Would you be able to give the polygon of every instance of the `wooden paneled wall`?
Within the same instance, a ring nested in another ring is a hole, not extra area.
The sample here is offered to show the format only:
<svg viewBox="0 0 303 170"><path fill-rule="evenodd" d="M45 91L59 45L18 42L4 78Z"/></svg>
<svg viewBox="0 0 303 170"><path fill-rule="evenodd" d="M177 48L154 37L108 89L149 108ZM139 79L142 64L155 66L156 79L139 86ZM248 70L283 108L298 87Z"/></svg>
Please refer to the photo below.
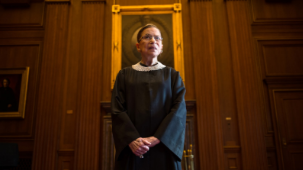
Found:
<svg viewBox="0 0 303 170"><path fill-rule="evenodd" d="M200 156L199 163L201 169L224 169L224 165L223 138L223 131L221 121L218 93L217 63L216 62L214 37L214 19L212 9L214 4L210 1L197 1L193 2L190 2L189 7L191 28L193 28L191 34L191 41L187 43L192 44L192 54L193 60L192 67L194 68L195 82L195 89L197 104L197 122L202 122L197 125L199 135L197 136L198 144L195 148L198 149L199 153L206 153Z"/></svg>
<svg viewBox="0 0 303 170"><path fill-rule="evenodd" d="M302 55L303 47L303 0L292 0L286 3L274 2L269 3L264 0L109 0L31 0L29 6L11 5L7 7L0 3L0 68L30 66L30 72L25 119L0 119L0 142L18 142L21 158L32 158L32 170L52 170L57 169L96 170L109 168L103 163L109 154L103 150L111 143L103 143L108 134L103 137L103 133L110 131L110 125L104 112L100 107L100 101L110 101L111 95L110 83L111 63L111 11L113 3L121 5L145 5L182 3L182 11L184 46L186 86L186 100L196 100L196 109L192 109L196 124L194 146L196 162L196 169L221 170L233 169L244 170L256 169L261 170L269 169L274 170L281 169L284 165L280 163L284 156L279 153L281 149L277 124L273 114L273 90L278 89L298 89L302 89L303 65Z"/></svg>

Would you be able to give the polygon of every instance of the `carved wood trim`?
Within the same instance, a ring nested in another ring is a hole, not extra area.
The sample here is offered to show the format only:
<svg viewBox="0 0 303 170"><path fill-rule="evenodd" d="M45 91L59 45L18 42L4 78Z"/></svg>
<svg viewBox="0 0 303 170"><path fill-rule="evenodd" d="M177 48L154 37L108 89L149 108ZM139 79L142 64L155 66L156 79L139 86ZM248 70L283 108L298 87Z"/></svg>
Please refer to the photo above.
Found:
<svg viewBox="0 0 303 170"><path fill-rule="evenodd" d="M0 41L0 47L6 47L4 46L13 47L37 47L37 52L36 50L37 57L36 55L33 62L30 66L29 64L30 69L29 76L31 80L28 84L28 90L27 92L31 94L31 96L27 96L27 99L25 111L25 117L26 119L21 121L25 121L30 122L28 125L24 126L22 126L22 130L26 126L26 132L7 133L5 134L0 133L0 140L10 140L33 139L34 135L34 129L36 109L37 99L36 94L39 92L35 89L37 89L39 84L39 79L38 77L40 73L39 71L40 67L40 63L42 52L42 46L43 46L41 41L14 41L10 42L4 41ZM6 123L13 124L16 120L7 120L7 122ZM5 56L8 57L14 57L12 56ZM5 122L1 125L5 125ZM16 49L13 50L16 51Z"/></svg>
<svg viewBox="0 0 303 170"><path fill-rule="evenodd" d="M69 170L73 170L74 168L74 151L72 150L59 150L58 153L58 164L57 162L58 169Z"/></svg>
<svg viewBox="0 0 303 170"><path fill-rule="evenodd" d="M60 3L70 3L70 0L45 0L46 3L57 3L55 4Z"/></svg>
<svg viewBox="0 0 303 170"><path fill-rule="evenodd" d="M202 1L213 1L211 0L188 0L189 2Z"/></svg>
<svg viewBox="0 0 303 170"><path fill-rule="evenodd" d="M44 30L44 26L43 28L44 22L45 6L44 4L40 4L44 6L43 7L41 14L41 17L39 22L27 23L20 23L4 24L0 24L0 30L10 30L8 31L15 30L25 30L23 29L30 30ZM14 4L9 4L9 7L14 7ZM1 2L0 4L1 6ZM17 6L18 8L18 5Z"/></svg>
<svg viewBox="0 0 303 170"><path fill-rule="evenodd" d="M4 7L29 7L30 3L30 0L0 0L0 4Z"/></svg>
<svg viewBox="0 0 303 170"><path fill-rule="evenodd" d="M73 156L74 154L74 150L72 149L68 150L59 150L57 151L59 156Z"/></svg>
<svg viewBox="0 0 303 170"><path fill-rule="evenodd" d="M295 11L299 13L300 8L297 4L298 9L294 4L299 1L285 0L267 0L257 1L251 0L250 3L251 13L253 17L253 23L265 23L270 24L281 23L286 25L297 22L302 22L303 20L303 19L302 15L290 15L292 14L287 15L288 12L284 12L290 10ZM280 13L280 15L275 14L273 11Z"/></svg>
<svg viewBox="0 0 303 170"><path fill-rule="evenodd" d="M223 149L224 147L224 152L227 153L231 152L234 153L240 153L241 149L241 147L239 146L224 146Z"/></svg>
<svg viewBox="0 0 303 170"><path fill-rule="evenodd" d="M106 4L106 0L82 0L82 2L105 2Z"/></svg>
<svg viewBox="0 0 303 170"><path fill-rule="evenodd" d="M148 5L132 6L128 6L112 5L112 42L111 40L112 47L111 52L112 50L111 56L112 54L111 61L111 88L113 88L117 74L121 70L122 66L122 49L125 45L123 45L122 38L124 34L121 32L122 27L121 23L123 22L123 15L128 15L165 14L172 14L172 27L175 28L173 32L173 40L171 44L173 48L174 54L173 56L174 60L174 68L180 72L180 76L182 77L184 84L186 84L185 72L184 67L183 33L182 28L183 30L182 21L182 7L181 3L176 3L169 5Z"/></svg>
<svg viewBox="0 0 303 170"><path fill-rule="evenodd" d="M102 159L102 170L113 170L114 168L115 156L115 152L114 141L112 133L112 125L111 116L103 116L103 133L102 138L103 136L103 140L102 145L103 143L102 151L99 153L103 153L100 158L101 161Z"/></svg>
<svg viewBox="0 0 303 170"><path fill-rule="evenodd" d="M268 84L266 85L281 84L303 84L303 76L296 76L292 77L269 77L265 79L264 78L264 83Z"/></svg>
<svg viewBox="0 0 303 170"><path fill-rule="evenodd" d="M284 3L289 3L293 0L265 0L266 2L273 3L279 3L283 2Z"/></svg>

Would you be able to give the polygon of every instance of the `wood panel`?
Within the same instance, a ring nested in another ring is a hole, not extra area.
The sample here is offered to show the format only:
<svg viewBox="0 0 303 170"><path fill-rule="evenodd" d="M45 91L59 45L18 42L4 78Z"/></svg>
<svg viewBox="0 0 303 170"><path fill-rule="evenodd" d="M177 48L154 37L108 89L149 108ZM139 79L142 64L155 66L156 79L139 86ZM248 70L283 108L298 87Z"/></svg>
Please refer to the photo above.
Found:
<svg viewBox="0 0 303 170"><path fill-rule="evenodd" d="M263 135L262 122L262 116L265 111L262 106L264 105L264 100L262 94L263 90L259 73L257 61L255 57L256 54L254 50L253 41L251 34L249 4L247 1L226 1L227 15L229 23L229 29L232 57L233 72L236 92L236 100L241 148L242 165L243 169L267 169L265 140Z"/></svg>
<svg viewBox="0 0 303 170"><path fill-rule="evenodd" d="M77 126L76 122L78 113L77 106L77 98L79 89L78 88L78 80L79 82L78 75L81 71L79 70L80 52L80 45L81 45L80 41L81 37L80 38L81 24L81 9L82 1L73 1L73 5L69 5L69 16L68 25L69 23L66 54L65 76L64 79L65 83L64 90L65 101L63 101L62 109L63 111L61 117L61 123L59 148L58 151L61 152L70 151L74 151L75 147L75 144L77 140L76 135ZM70 154L63 157L67 159L66 157L74 158L74 154Z"/></svg>
<svg viewBox="0 0 303 170"><path fill-rule="evenodd" d="M56 169L61 170L73 170L74 164L74 158L73 160L74 152L72 151L59 151L58 154L58 168Z"/></svg>
<svg viewBox="0 0 303 170"><path fill-rule="evenodd" d="M50 3L46 5L46 15L45 32L43 56L41 66L38 101L37 108L37 117L34 152L32 169L36 170L47 169L54 169L56 166L57 152L57 146L60 127L61 114L66 113L62 108L65 98L63 91L64 89L64 82L65 73L64 75L66 60L66 56L67 36L69 7L68 3Z"/></svg>
<svg viewBox="0 0 303 170"><path fill-rule="evenodd" d="M268 134L267 147L267 154L269 166L269 169L283 169L283 158L282 154L283 148L280 142L281 142L280 137L279 126L277 123L276 105L280 105L277 107L284 107L282 103L278 103L274 94L282 92L283 93L291 92L292 93L298 90L295 89L302 89L303 80L302 76L291 76L287 77L283 76L285 77L267 77L265 80L267 86L266 91L267 91L270 108L271 111L270 116L268 116L273 125L271 135L269 136ZM282 109L286 112L287 112L291 111L291 109ZM269 139L272 138L274 139Z"/></svg>
<svg viewBox="0 0 303 170"><path fill-rule="evenodd" d="M302 157L303 159L303 131L301 127L303 123L303 89L297 89L287 90L289 89L281 90L277 89L272 91L273 92L273 96L275 108L276 119L279 142L280 148L281 146L282 163L285 170L297 170L303 168Z"/></svg>
<svg viewBox="0 0 303 170"><path fill-rule="evenodd" d="M276 151L268 150L267 149L267 153L268 169L271 170L277 170L278 168L277 155Z"/></svg>
<svg viewBox="0 0 303 170"><path fill-rule="evenodd" d="M302 73L301 63L303 30L301 9L303 3L299 0L293 0L289 3L268 3L264 0L244 0L240 1L226 0L181 0L183 25L186 84L186 99L197 99L198 141L194 144L195 156L200 164L195 169L277 169L277 162L282 161L275 156L279 151L275 138L275 128L271 123L270 109L265 110L267 96L262 96L266 88L262 89L262 78L270 77L290 76L295 77L297 82ZM101 121L99 106L99 101L109 101L111 97L110 82L110 67L111 39L111 6L114 0L101 1L89 0L60 0L51 4L50 2L33 1L30 7L21 9L0 7L0 51L6 51L0 57L5 58L3 66L13 66L24 63L35 65L35 71L30 73L36 76L35 84L30 86L33 90L29 96L26 116L32 113L32 120L26 119L17 123L10 120L4 123L0 122L0 132L6 133L1 126L8 125L9 137L1 137L1 141L17 142L23 154L30 153L34 149L33 169L93 169L108 168L102 161L112 159L113 155L103 152L107 157L102 157L102 146L112 146L111 141L103 144L101 139L102 127L111 137L109 120ZM115 0L116 4L125 5L146 5L179 3L179 0L133 0L127 1ZM267 69L261 76L258 72L259 67L265 67L265 60ZM41 53L43 40L43 54L41 60L37 58ZM197 119L189 119L187 126ZM256 38L256 47L252 42L252 38ZM287 80L278 80L278 82L286 84ZM33 122L37 120L36 129ZM34 127L37 133L33 134Z"/></svg>
<svg viewBox="0 0 303 170"><path fill-rule="evenodd" d="M19 138L23 138L33 139L34 125L35 121L36 109L35 110L36 102L36 96L38 84L39 68L41 52L41 42L38 41L34 42L26 41L22 41L8 42L4 40L0 40L0 61L1 59L0 68L17 68L29 66L30 67L28 87L27 104L26 102L25 118L22 120L10 119L12 120L0 120L0 139Z"/></svg>
<svg viewBox="0 0 303 170"><path fill-rule="evenodd" d="M99 108L99 101L101 101L101 94L102 84L101 80L102 70L101 66L103 58L102 53L103 53L104 33L104 10L105 2L83 2L81 5L81 39L79 65L78 80L77 112L77 118L76 122L77 126L77 139L75 149L75 169L98 169L100 163L99 161L100 151L99 153L100 145L99 147L100 135L101 117Z"/></svg>
<svg viewBox="0 0 303 170"><path fill-rule="evenodd" d="M281 23L283 22L275 23L270 23L266 22L264 23L253 23L252 26L252 31L253 37L257 40L268 40L281 39L279 40L288 39L302 39L303 35L303 24L302 22L290 23Z"/></svg>
<svg viewBox="0 0 303 170"><path fill-rule="evenodd" d="M115 158L115 150L114 141L112 133L112 124L111 117L108 113L107 115L103 116L103 136L102 134L103 141L102 143L103 147L102 151L102 155L99 160L103 162L101 170L114 170Z"/></svg>
<svg viewBox="0 0 303 170"><path fill-rule="evenodd" d="M27 27L35 27L42 28L43 24L44 10L44 6L45 6L43 2L33 2L35 3L31 3L29 7L23 8L14 7L8 8L4 8L4 7L0 5L0 14L1 12L0 19L0 27L10 27L14 29L14 28Z"/></svg>
<svg viewBox="0 0 303 170"><path fill-rule="evenodd" d="M236 152L237 153L232 153L236 151L231 151L231 153L224 154L226 155L226 165L227 165L225 169L232 170L240 170L242 169L241 164L241 160L240 153Z"/></svg>
<svg viewBox="0 0 303 170"><path fill-rule="evenodd" d="M269 3L264 0L251 0L251 4L253 15L254 22L270 22L291 21L303 21L303 14L301 10L303 7L303 1L299 0L292 0L291 3L279 3L277 2L273 3Z"/></svg>
<svg viewBox="0 0 303 170"><path fill-rule="evenodd" d="M219 0L213 0L215 5L213 7L214 22L215 40L215 52L217 69L218 81L218 86L219 90L218 95L219 98L220 112L222 123L223 134L224 146L229 147L240 146L239 132L236 102L233 73L232 57L230 39L229 33L228 29L221 29L228 27L228 20L226 16L227 15L226 2Z"/></svg>
<svg viewBox="0 0 303 170"><path fill-rule="evenodd" d="M258 43L259 50L259 54L261 58L261 62L264 69L264 76L295 76L303 75L303 57L302 59L303 53L303 41L299 39L289 40L285 39L287 40L259 40Z"/></svg>
<svg viewBox="0 0 303 170"><path fill-rule="evenodd" d="M108 0L104 8L104 23L106 23L103 28L104 33L104 46L102 56L103 54L103 59L101 64L102 72L101 78L103 83L102 82L101 95L101 100L99 101L110 101L112 92L111 89L111 58L112 44L110 43L112 40L112 9L113 1L115 0Z"/></svg>
<svg viewBox="0 0 303 170"><path fill-rule="evenodd" d="M216 57L215 55L214 28L213 4L212 1L191 1L189 8L190 14L191 42L192 46L191 46L195 79L195 87L197 106L197 123L198 143L197 147L200 167L197 169L224 169L223 135L218 94L218 81Z"/></svg>
<svg viewBox="0 0 303 170"><path fill-rule="evenodd" d="M139 5L157 5L170 4L177 3L180 1L178 0L144 0L146 1L136 0L127 1L121 0L114 0L115 4L118 4L122 6L126 6Z"/></svg>
<svg viewBox="0 0 303 170"><path fill-rule="evenodd" d="M184 54L184 65L186 81L186 89L185 100L195 100L196 98L194 78L195 74L194 73L193 60L192 55L192 51L191 42L192 42L191 38L191 34L190 21L191 23L190 16L190 2L189 4L187 0L183 0L181 1L182 7L182 16L183 28Z"/></svg>

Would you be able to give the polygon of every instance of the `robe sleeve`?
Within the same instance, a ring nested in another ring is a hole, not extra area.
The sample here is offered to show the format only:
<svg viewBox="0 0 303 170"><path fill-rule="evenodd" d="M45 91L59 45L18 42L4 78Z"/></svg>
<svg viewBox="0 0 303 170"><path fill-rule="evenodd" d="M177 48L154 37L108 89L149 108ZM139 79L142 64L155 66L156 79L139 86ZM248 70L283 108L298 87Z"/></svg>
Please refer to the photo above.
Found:
<svg viewBox="0 0 303 170"><path fill-rule="evenodd" d="M186 110L186 106L184 97L185 95L185 91L186 91L182 80L178 72L175 71L175 73L172 78L173 82L172 87L172 105L170 111L167 115L163 120L160 125L156 131L154 135L157 138L172 152L176 155L179 160L180 161L181 161L183 153L184 145L185 131L186 115L187 111Z"/></svg>
<svg viewBox="0 0 303 170"><path fill-rule="evenodd" d="M124 80L125 82L124 73L122 69L118 74L115 83L114 88L112 92L111 107L112 127L112 131L114 139L114 141L116 149L116 160L118 160L124 149L129 148L129 144L134 140L140 137L139 133L138 132L129 117L127 113L126 103L125 98L125 87Z"/></svg>

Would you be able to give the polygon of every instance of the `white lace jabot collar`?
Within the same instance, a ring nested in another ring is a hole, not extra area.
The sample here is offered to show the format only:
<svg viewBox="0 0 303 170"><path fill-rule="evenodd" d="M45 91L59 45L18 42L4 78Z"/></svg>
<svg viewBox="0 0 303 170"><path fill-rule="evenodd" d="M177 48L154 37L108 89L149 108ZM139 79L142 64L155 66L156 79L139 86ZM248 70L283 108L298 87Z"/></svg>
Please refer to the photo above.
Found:
<svg viewBox="0 0 303 170"><path fill-rule="evenodd" d="M133 65L132 66L133 69L139 71L145 72L155 70L159 70L165 68L166 66L159 62L157 62L159 63L153 66L147 67L142 66L139 61L137 64Z"/></svg>

